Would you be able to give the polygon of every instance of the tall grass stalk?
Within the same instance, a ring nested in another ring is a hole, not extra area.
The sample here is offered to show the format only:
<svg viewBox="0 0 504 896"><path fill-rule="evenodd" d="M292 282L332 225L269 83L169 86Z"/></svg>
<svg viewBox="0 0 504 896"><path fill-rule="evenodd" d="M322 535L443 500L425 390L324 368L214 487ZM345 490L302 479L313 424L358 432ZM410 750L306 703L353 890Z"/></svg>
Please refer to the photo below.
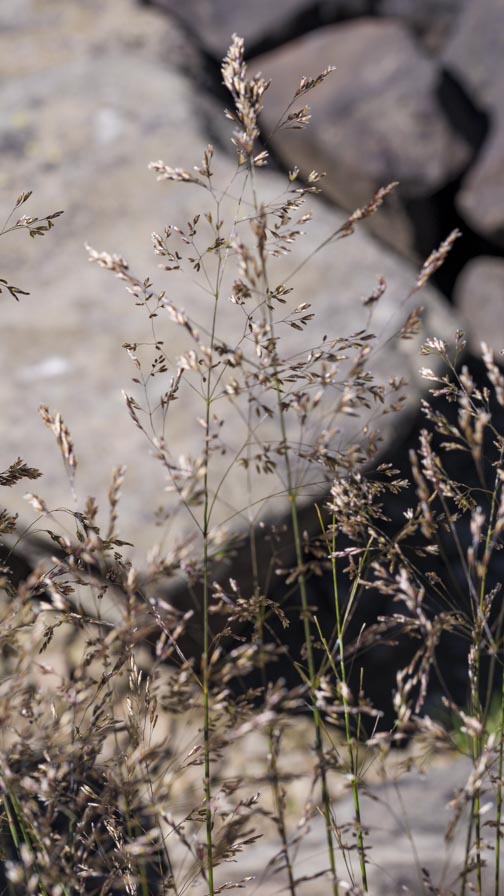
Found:
<svg viewBox="0 0 504 896"><path fill-rule="evenodd" d="M205 425L206 435L204 453L204 481L203 538L203 644L202 667L203 697L204 776L205 809L209 896L214 896L212 795L211 778L211 708L210 685L210 626L209 603L210 578L209 538L211 521L209 488L210 444L212 396L212 368L210 365L206 380ZM210 341L210 356L213 357L215 348L214 344L218 311L221 256L219 251L215 291L213 297L214 303Z"/></svg>
<svg viewBox="0 0 504 896"><path fill-rule="evenodd" d="M504 675L501 671L500 717L497 732L499 741L498 752L496 793L496 816L495 839L495 866L494 889L494 896L499 896L500 890L501 862L501 844L503 828L503 807L504 767Z"/></svg>
<svg viewBox="0 0 504 896"><path fill-rule="evenodd" d="M357 843L359 857L362 885L364 892L368 892L368 887L364 838L361 814L359 792L359 772L357 758L357 749L354 745L353 737L351 729L350 710L348 699L348 688L344 650L345 635L340 605L336 559L336 541L337 521L333 515L331 528L332 532L332 541L330 554L337 633L337 642L340 659L339 673L342 686L342 694L344 710L345 736L349 756L352 792L354 805ZM348 612L352 606L359 584L359 577L357 577L352 587L348 601ZM363 570L367 560L367 552L365 552L360 562ZM359 736L359 731L357 731L357 739ZM360 723L360 713L358 718Z"/></svg>
<svg viewBox="0 0 504 896"><path fill-rule="evenodd" d="M345 657L345 620L350 613L360 584L360 574L356 576L347 600L345 614L342 613L338 584L336 550L337 522L333 514L329 533L327 529L319 509L317 508L320 524L330 560L336 624L336 639L334 648L329 645L317 621L318 635L323 646L327 662L332 671L335 681L339 682L339 691L343 706L343 712L345 741L349 759L350 778L355 817L355 827L362 888L364 892L368 893L368 887L364 835L361 813L359 789L360 773L358 765L358 747L354 739L360 737L360 712L357 717L357 731L352 733L351 707L349 700L350 690L348 684ZM359 561L360 572L364 570L367 559L366 551ZM334 659L334 649L339 659L339 666Z"/></svg>

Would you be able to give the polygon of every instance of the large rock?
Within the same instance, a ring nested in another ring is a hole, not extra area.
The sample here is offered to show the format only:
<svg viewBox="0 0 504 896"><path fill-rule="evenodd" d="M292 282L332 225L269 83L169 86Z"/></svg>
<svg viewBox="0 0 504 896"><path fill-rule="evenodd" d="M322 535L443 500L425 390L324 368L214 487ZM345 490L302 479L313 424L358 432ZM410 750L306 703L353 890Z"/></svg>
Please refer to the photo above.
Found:
<svg viewBox="0 0 504 896"><path fill-rule="evenodd" d="M476 3L467 2L443 55L443 62L448 70L460 83L477 107L489 116L490 128L487 140L474 165L466 177L457 198L457 204L460 212L477 232L484 234L489 239L504 245L504 95L502 88L504 73L504 7L500 0L480 0Z"/></svg>
<svg viewBox="0 0 504 896"><path fill-rule="evenodd" d="M305 176L314 168L325 173L324 194L348 210L361 206L378 187L393 180L400 181L397 197L383 215L375 217L371 225L382 239L409 256L413 251L412 224L404 207L410 199L425 199L455 177L467 164L471 151L465 140L453 132L436 99L436 88L440 75L437 63L423 54L405 28L397 22L365 19L320 29L254 61L254 66L272 79L262 119L264 136L282 160L291 167L297 163ZM297 85L302 75L315 76L330 63L337 67L324 84L294 104L294 110L308 103L313 114L308 132L275 128L293 94L292 84Z"/></svg>
<svg viewBox="0 0 504 896"><path fill-rule="evenodd" d="M479 354L481 342L485 342L493 349L498 360L502 361L504 350L504 259L490 256L479 256L471 261L464 267L455 284L454 299L458 311L467 325L467 329L474 352Z"/></svg>
<svg viewBox="0 0 504 896"><path fill-rule="evenodd" d="M157 184L146 163L163 155L170 164L190 167L199 161L207 139L193 110L190 83L156 60L153 47L159 47L159 24L155 16L138 23L132 17L107 50L107 26L114 18L96 0L77 16L62 2L32 18L20 36L26 47L37 46L37 60L22 80L4 72L3 103L6 132L22 135L15 151L3 140L2 169L11 172L10 183L3 183L0 200L6 212L21 189L34 188L36 194L26 211L65 209L65 215L46 239L30 241L23 232L2 237L2 275L33 293L18 304L6 297L2 305L2 366L0 410L3 427L1 470L19 454L44 471L44 479L31 487L46 498L51 508L73 505L54 437L40 422L36 408L42 403L61 413L72 433L79 462L77 485L80 510L87 494L94 494L103 508L113 466L128 464L121 515L121 535L137 544L140 554L163 536L154 526L156 508L167 503L165 471L152 458L148 443L128 418L120 390L143 394L130 381L137 374L121 344L152 341L151 322L118 282L87 262L83 243L124 255L141 278L155 273L155 284L204 328L209 328L213 305L192 276L156 273L157 257L153 254L149 234L169 223L184 224L208 205L206 194L191 184ZM286 311L307 300L317 316L304 334L284 326L289 351L303 353L325 335L339 337L365 327L368 313L360 301L375 289L377 275L383 275L390 286L375 310L372 327L384 349L375 353L372 366L381 382L402 374L411 380L412 401L419 390L417 344L392 340L410 309L420 302L427 307L424 332L449 337L456 324L450 311L433 288L407 300L416 275L412 268L359 231L342 243L331 243L298 272ZM170 413L166 435L174 457L201 450L203 402L188 384ZM256 476L250 493L242 470L233 468L225 483L214 521L231 518L235 526L248 519L243 510L253 501L258 512L263 499L283 488L270 477ZM345 221L344 214L314 201L315 220L307 226L308 236L294 244L292 255L272 260L272 282L278 283ZM232 344L243 332L243 310L226 301L235 272L230 269L218 325L222 337ZM164 315L156 323L174 368L185 345L179 328ZM228 455L215 457L212 475L216 483L230 464L231 450L244 436L236 415L223 431L227 435ZM378 415L373 407L361 421L348 417L336 421L339 445L355 437L366 421L374 427ZM285 184L283 176L258 172L259 197L278 196ZM28 519L23 483L9 493L10 506ZM227 157L218 164L220 183L227 183L235 173L234 161ZM384 436L397 439L398 419L391 414ZM279 438L276 427L264 430L264 438ZM78 58L66 48L79 41ZM117 0L117 16L125 4Z"/></svg>
<svg viewBox="0 0 504 896"><path fill-rule="evenodd" d="M435 55L440 52L449 38L456 25L457 20L464 6L465 0L421 0L378 0L376 12L382 17L396 18L405 23L426 50Z"/></svg>

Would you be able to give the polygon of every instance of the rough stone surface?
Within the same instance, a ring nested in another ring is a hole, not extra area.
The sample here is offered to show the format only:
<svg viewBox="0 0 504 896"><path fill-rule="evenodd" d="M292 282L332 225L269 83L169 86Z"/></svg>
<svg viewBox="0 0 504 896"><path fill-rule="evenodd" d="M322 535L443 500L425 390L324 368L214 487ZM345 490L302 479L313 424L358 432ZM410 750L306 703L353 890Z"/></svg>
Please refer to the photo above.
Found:
<svg viewBox="0 0 504 896"><path fill-rule="evenodd" d="M470 154L469 146L450 129L435 96L439 72L436 62L421 53L404 27L399 23L362 19L358 21L320 29L254 61L254 66L273 81L265 100L263 133L281 159L291 167L297 162L305 176L314 168L325 173L324 192L335 202L349 210L364 205L377 188L393 180L400 181L396 202L389 205L389 213L374 219L371 226L386 241L409 255L412 251L412 232L403 203L430 195L456 176L468 161ZM315 76L330 63L336 65L336 70L321 86L295 103L293 109L309 104L313 116L308 130L274 129L293 94L292 85L298 84L302 75Z"/></svg>
<svg viewBox="0 0 504 896"><path fill-rule="evenodd" d="M501 360L504 349L504 259L492 257L481 256L467 263L456 282L454 300L461 317L466 323L473 350L477 353L480 349L480 343L483 341L493 348L496 357Z"/></svg>
<svg viewBox="0 0 504 896"><path fill-rule="evenodd" d="M504 75L504 7L499 0L481 0L477 3L467 3L442 57L445 66L461 84L477 107L490 117L490 129L486 142L474 165L469 172L457 197L457 207L474 229L500 245L504 245L504 94L502 90Z"/></svg>
<svg viewBox="0 0 504 896"><path fill-rule="evenodd" d="M396 18L405 23L427 50L432 53L439 53L449 38L463 9L465 0L421 0L379 0L377 10L379 15L385 18Z"/></svg>

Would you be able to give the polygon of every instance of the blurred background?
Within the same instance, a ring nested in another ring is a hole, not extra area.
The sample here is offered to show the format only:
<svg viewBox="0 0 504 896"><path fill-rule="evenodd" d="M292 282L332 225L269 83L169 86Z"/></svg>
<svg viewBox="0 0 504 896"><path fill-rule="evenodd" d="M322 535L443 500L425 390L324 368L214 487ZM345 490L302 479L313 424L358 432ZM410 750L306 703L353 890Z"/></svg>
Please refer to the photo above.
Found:
<svg viewBox="0 0 504 896"><path fill-rule="evenodd" d="M305 255L355 208L366 204L376 189L395 179L400 183L394 194L356 237L314 260L295 301L317 297L320 326L342 335L365 324L360 299L375 288L377 276L387 275L389 311L412 286L420 263L456 226L463 234L423 298L431 333L448 338L462 325L475 351L483 338L498 352L504 344L504 95L500 89L504 62L504 11L499 0L318 0L255 0L155 0L151 2L80 0L0 0L0 64L2 83L0 130L0 204L5 218L22 190L35 191L23 211L40 216L61 209L66 213L44 239L29 240L27 232L7 234L0 243L2 276L31 294L17 303L3 292L0 409L2 422L1 463L4 467L20 454L45 473L38 489L52 507L68 505L71 496L53 438L37 416L40 403L61 412L72 433L79 462L79 499L92 492L103 503L114 465L128 464L123 510L123 536L145 551L151 544L156 510L164 501L164 483L143 437L127 417L121 390L129 389L134 370L121 344L149 338L149 322L118 283L88 263L84 244L125 256L138 277L152 276L158 288L169 288L158 276L149 234L169 223L186 222L197 210L195 193L174 184L158 184L146 165L155 159L191 168L209 141L216 145L226 177L233 169L234 151L222 109L228 103L219 68L233 31L243 36L250 67L273 79L262 120L262 136L271 156L270 187L282 190L287 170L297 164L305 177L314 168L327 174ZM274 131L274 125L303 75L315 76L331 63L337 70L307 98L313 117L307 131ZM191 407L179 408L169 433L177 450L183 452L193 437ZM414 385L420 359L403 351L386 354L383 374L408 373ZM204 313L204 301L193 285L180 279L174 292L178 303ZM27 519L23 485L12 491L12 507ZM397 447L400 423L387 438Z"/></svg>

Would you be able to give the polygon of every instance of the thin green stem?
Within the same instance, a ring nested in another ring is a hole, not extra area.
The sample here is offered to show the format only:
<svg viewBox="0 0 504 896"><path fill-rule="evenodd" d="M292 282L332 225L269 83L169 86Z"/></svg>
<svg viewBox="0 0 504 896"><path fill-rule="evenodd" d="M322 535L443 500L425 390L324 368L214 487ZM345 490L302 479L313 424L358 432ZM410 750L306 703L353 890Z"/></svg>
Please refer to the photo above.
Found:
<svg viewBox="0 0 504 896"><path fill-rule="evenodd" d="M338 896L339 890L337 882L335 852L333 838L333 825L331 813L330 797L324 753L322 731L322 722L320 712L313 699L318 682L318 677L316 672L310 624L310 618L305 575L301 572L298 579L300 592L304 632L304 641L307 658L310 693L313 703L313 713L315 728L315 747L320 769L323 811L325 826L327 847L333 883L332 887L334 896ZM303 557L295 492L291 484L291 474L288 466L289 494L296 558L298 569L302 569Z"/></svg>
<svg viewBox="0 0 504 896"><path fill-rule="evenodd" d="M475 642L474 669L472 687L472 711L481 726L481 732L472 737L473 764L476 766L481 756L484 743L487 718L483 717L480 696L480 666L484 620L483 615L490 550L497 507L497 497L500 480L499 475L503 454L502 448L493 492L484 546L484 556L483 568L480 580L479 599L476 609L477 617L474 621ZM481 822L481 796L479 785L472 798L472 812L474 821L475 835L476 884L478 896L482 894Z"/></svg>
<svg viewBox="0 0 504 896"><path fill-rule="evenodd" d="M202 663L203 709L204 771L205 822L206 833L207 865L209 896L214 896L213 853L213 836L211 762L211 718L210 695L210 640L211 636L209 607L210 589L210 560L209 541L211 510L209 489L210 435L212 394L212 366L210 363L206 377L204 473L203 545L203 648ZM219 287L222 259L219 252L211 329L210 352L212 357L214 348L219 297ZM219 204L217 203L217 220L219 217Z"/></svg>
<svg viewBox="0 0 504 896"><path fill-rule="evenodd" d="M469 816L466 838L464 864L464 868L462 874L460 896L465 896L469 863L469 855L470 851L474 816L473 813L473 809L471 806L471 812Z"/></svg>
<svg viewBox="0 0 504 896"><path fill-rule="evenodd" d="M36 842L38 846L43 848L36 831L32 831L34 836L31 837L24 823L23 814L21 808L17 799L13 793L6 792L2 801L7 817L10 834L15 848L19 852L22 844L27 845L32 852L33 850L33 843ZM40 896L48 896L47 890L41 879L37 861L35 864L35 868L39 877L38 883ZM67 894L66 886L63 886L63 894Z"/></svg>
<svg viewBox="0 0 504 896"><path fill-rule="evenodd" d="M207 865L209 896L214 896L213 863L213 824L211 802L212 795L211 784L211 755L210 732L210 703L209 680L209 643L210 637L209 614L209 574L208 539L205 537L204 548L204 580L203 635L204 641L202 663L203 701L204 770L205 822L206 831Z"/></svg>
<svg viewBox="0 0 504 896"><path fill-rule="evenodd" d="M288 876L289 890L291 896L296 896L294 873L291 860L285 820L285 797L280 786L279 780L278 761L277 763L280 732L270 728L268 737L269 743L270 771L275 808L276 822L282 845L282 853L284 858Z"/></svg>
<svg viewBox="0 0 504 896"><path fill-rule="evenodd" d="M333 514L331 523L332 537L332 542L330 546L330 556L336 621L337 647L339 655L339 671L335 665L331 652L319 628L319 635L326 650L335 676L340 678L342 685L341 693L343 703L345 731L345 738L348 750L355 821L357 846L359 857L362 887L364 892L368 893L368 887L364 838L361 815L359 789L359 774L357 749L355 749L351 729L350 708L348 700L348 687L344 653L344 633L345 626L341 614L336 561L335 553L336 549L336 521ZM357 575L348 602L352 602L358 585L359 577ZM327 537L321 515L319 514L322 530L327 544ZM361 565L366 564L367 550L361 560ZM360 729L360 715L358 725Z"/></svg>
<svg viewBox="0 0 504 896"><path fill-rule="evenodd" d="M495 881L494 892L495 896L499 896L500 891L501 845L502 831L503 787L504 761L504 670L501 670L501 703L500 707L499 740L498 765L497 778L496 807L495 849Z"/></svg>

